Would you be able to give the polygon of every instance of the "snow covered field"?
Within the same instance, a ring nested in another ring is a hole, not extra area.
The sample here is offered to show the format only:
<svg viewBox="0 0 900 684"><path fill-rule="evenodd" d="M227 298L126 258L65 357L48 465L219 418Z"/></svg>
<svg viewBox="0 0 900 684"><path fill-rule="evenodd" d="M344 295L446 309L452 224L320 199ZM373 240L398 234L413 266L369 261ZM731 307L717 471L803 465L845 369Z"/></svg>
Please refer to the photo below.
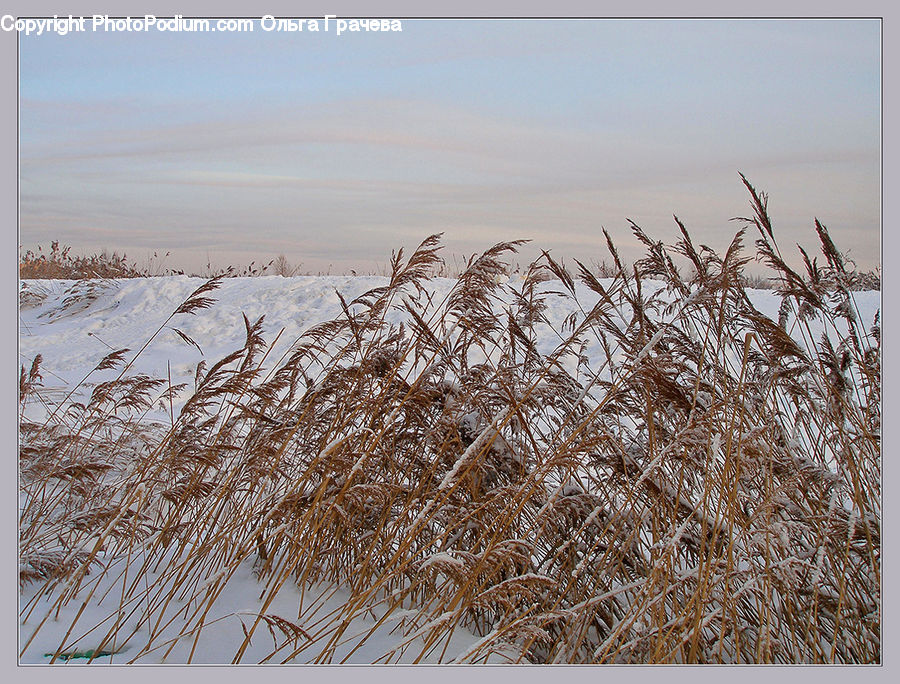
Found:
<svg viewBox="0 0 900 684"><path fill-rule="evenodd" d="M256 663L261 662L503 662L522 659L522 652L497 636L501 631L462 625L452 599L424 612L416 603L414 592L393 601L390 591L372 592L314 580L285 581L292 574L273 572L276 581L261 582L259 560L236 547L204 555L185 545L146 553L143 546L99 543L124 521L119 513L97 523L101 532L78 536L79 526L68 519L76 543L36 531L34 545L49 559L65 555L68 566L87 555L87 576L25 583L20 598L20 662ZM264 377L283 364L311 327L346 316L338 291L354 313L365 307L353 299L389 283L386 277L225 278L209 296L216 301L191 313L172 315L205 281L196 278L166 277L105 281L24 281L20 288L19 359L26 372L39 354L41 382L23 404L22 419L38 426L48 419L63 423L60 402L88 402L100 383L114 380L140 349L128 372L163 379L158 391L184 384L182 389L138 412L140 423L170 429L197 386L201 371L247 344L248 324L264 316L259 332L264 344L256 360ZM604 297L581 282L574 284L574 296L566 296L564 283L547 279L536 290L546 295L546 306L527 334L540 358L551 358L566 336ZM654 351L658 333L641 354L607 347L601 335L585 335L574 354L561 356L556 363L583 388L573 403L601 413L605 401L592 395L600 380L616 383L616 360L636 365ZM456 486L473 453L489 441L523 439L516 422L508 434L509 415L497 412L493 423L469 409L454 427L461 436L470 427L478 436L458 460L440 474L438 491ZM595 501L607 489L586 480L601 470L563 464L548 470L539 481L550 496L535 504L536 521L562 497ZM423 292L409 291L395 299L382 318L389 325L414 326L410 309L433 310L452 293L456 279L429 279ZM642 532L631 541L648 547L637 554L652 561L666 548L680 546L689 524L708 521L699 514L675 519L670 532ZM655 634L651 618L625 612L597 623L632 649L644 634ZM605 597L578 589L571 600L543 609L541 621L528 624L540 644L550 623L587 604L599 606ZM444 581L473 554L446 541L416 566L444 568ZM650 474L672 452L662 448L652 460L630 455L644 474L631 480L635 487L651 482L665 495L677 481ZM507 578L530 586L559 579L556 566L533 551L529 572ZM524 288L521 276L501 280L492 306L501 321ZM781 299L774 291L748 290L751 304L772 321L779 321ZM880 292L855 293L856 314L863 326L870 327L880 306ZM803 349L826 329L838 345L838 333L819 319L790 330ZM802 567L812 573L823 571L824 542L812 540ZM708 489L686 479L675 500L693 508ZM606 586L635 600L644 584L629 585L626 572ZM503 354L503 343L495 348L468 349L471 367ZM688 550L670 564L680 583L692 582ZM577 514L576 537L600 517L600 504L588 504L588 514ZM132 511L145 503L145 486L118 491ZM736 561L730 571L750 594L750 562ZM630 306L615 307L623 336L634 335ZM735 535L734 553L752 558L753 535ZM342 432L320 450L320 459L340 450L352 433ZM703 626L724 621L722 604L710 601ZM119 364L91 372L106 356L128 347ZM557 659L575 658L581 642L548 652ZM35 493L23 486L19 507L31 516ZM135 476L119 461L110 471L120 484ZM622 430L643 434L641 420L621 417ZM582 548L567 567L581 573L589 553ZM547 429L542 418L535 423L534 450L548 442L536 432ZM347 446L354 472L370 466ZM663 289L663 282L643 282L644 298ZM539 460L515 456L512 463L540 470ZM427 503L414 511L413 523L438 508ZM428 365L418 360L407 367L407 381ZM592 637L594 658L605 654L602 637ZM740 648L729 641L725 658L741 660ZM721 437L713 436L706 452L717 458ZM660 309L658 323L676 319L679 312ZM739 344L723 359L741 365ZM285 534L285 524L267 530L267 540ZM828 514L848 506L834 495ZM436 326L447 342L458 330ZM672 650L674 661L687 655L684 644ZM782 535L802 534L785 523ZM723 626L718 639L736 639ZM457 623L453 629L440 631L441 622ZM865 519L849 506L851 520ZM800 434L798 445L816 440ZM64 508L60 494L48 498ZM755 521L751 502L742 504ZM703 580L713 586L724 575ZM146 584L147 591L135 590L136 581Z"/></svg>
<svg viewBox="0 0 900 684"><path fill-rule="evenodd" d="M20 364L28 365L38 353L43 356L44 392L48 397L61 396L79 381L108 353L146 341L204 279L181 276L103 281L38 280L22 282L25 301L20 314ZM172 384L192 383L199 360L216 361L244 344L243 314L252 321L264 315L263 334L272 347L267 358L274 364L311 326L342 316L338 291L349 301L369 290L388 284L385 276L303 276L287 277L226 278L213 296L217 303L199 314L177 316L138 359L132 371L171 379ZM550 353L559 343L563 322L580 308L588 310L598 302L600 295L577 283L578 300L554 296L546 313L547 324L539 326L536 344L541 353ZM781 299L772 290L747 290L751 301L759 311L777 322ZM855 294L861 320L869 326L880 307L881 292L871 291ZM428 282L435 301L446 298L456 280L437 277ZM600 346L590 343L585 351L593 368L602 363ZM410 319L400 308L389 311L388 321L399 323ZM199 344L200 350L185 342L173 329L180 330ZM661 283L648 282L643 286L648 293L663 288ZM560 283L550 281L543 289L558 292ZM821 335L822 324L814 321L813 332ZM115 374L91 376L92 383Z"/></svg>

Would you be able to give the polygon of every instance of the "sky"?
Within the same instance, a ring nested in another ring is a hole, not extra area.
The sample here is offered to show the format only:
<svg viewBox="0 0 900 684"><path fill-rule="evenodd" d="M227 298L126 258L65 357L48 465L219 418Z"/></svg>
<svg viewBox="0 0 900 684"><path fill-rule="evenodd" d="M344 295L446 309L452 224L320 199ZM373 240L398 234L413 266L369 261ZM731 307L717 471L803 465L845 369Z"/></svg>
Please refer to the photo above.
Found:
<svg viewBox="0 0 900 684"><path fill-rule="evenodd" d="M795 243L816 249L814 217L826 224L836 242L862 269L880 265L881 149L881 26L875 20L405 20L401 32L335 33L224 32L210 33L56 33L19 37L19 243L26 250L58 240L76 252L119 251L137 265L188 269L265 262L282 253L304 272L380 272L396 248L411 249L427 236L442 231L448 262L513 238L533 241L521 256L523 265L544 248L560 259L609 260L601 228L607 229L628 261L642 254L629 230L629 218L657 240L677 240L676 214L698 243L724 250L751 210L739 173L769 195L769 208L783 252L796 253Z"/></svg>

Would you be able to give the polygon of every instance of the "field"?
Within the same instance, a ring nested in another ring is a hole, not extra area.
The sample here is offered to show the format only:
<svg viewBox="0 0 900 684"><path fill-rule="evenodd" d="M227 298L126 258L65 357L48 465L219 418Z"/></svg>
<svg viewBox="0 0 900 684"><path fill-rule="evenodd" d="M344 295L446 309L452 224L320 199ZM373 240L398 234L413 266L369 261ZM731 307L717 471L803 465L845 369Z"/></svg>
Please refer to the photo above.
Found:
<svg viewBox="0 0 900 684"><path fill-rule="evenodd" d="M881 663L881 400L880 291L860 291L860 279L816 221L819 258L802 253L805 269L790 269L776 242L762 195L748 186L755 211L723 256L694 245L686 228L669 248L634 228L647 253L628 266L606 235L612 276L545 256L515 273L508 265L519 244L503 243L472 259L458 278L440 278L439 237L428 238L413 254L395 253L388 276L28 279L20 287L19 551L21 663L510 663ZM773 289L748 289L743 268L754 257L767 268Z"/></svg>

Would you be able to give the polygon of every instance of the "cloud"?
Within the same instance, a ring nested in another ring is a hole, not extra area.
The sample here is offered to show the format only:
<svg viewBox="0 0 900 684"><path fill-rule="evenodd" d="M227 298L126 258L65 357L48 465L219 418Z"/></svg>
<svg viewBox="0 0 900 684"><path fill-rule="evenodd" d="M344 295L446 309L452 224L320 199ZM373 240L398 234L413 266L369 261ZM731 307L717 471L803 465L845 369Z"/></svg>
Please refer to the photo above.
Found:
<svg viewBox="0 0 900 684"><path fill-rule="evenodd" d="M727 31L690 23L669 37L670 23L641 24L637 48L619 35L632 35L633 24L579 24L575 27L503 24L405 35L404 42L337 54L279 44L285 59L273 61L272 45L255 57L250 43L237 43L230 54L201 53L188 71L200 77L193 93L176 68L189 50L139 87L136 74L119 65L106 79L73 94L53 71L39 70L40 60L29 60L21 102L20 183L21 234L24 242L37 239L104 240L114 245L196 251L207 245L241 254L301 250L327 261L386 257L399 240L417 241L431 232L445 231L448 247L471 254L496 241L525 237L572 255L603 247L598 228L606 226L628 245L627 217L664 236L674 229L673 212L685 219L698 241L726 245L736 227L727 219L749 210L738 170L772 194L771 205L788 243L799 240L815 214L862 242L860 252L872 255L879 227L879 140L877 87L870 94L855 76L871 68L848 44L823 48L810 38L793 58L776 61L790 52L792 30L739 23ZM729 39L735 35L771 49L753 64ZM847 68L833 77L811 57L818 50ZM809 79L791 81L769 68L778 64L792 76L808 73ZM799 94L815 93L815 106L793 106ZM556 37L546 49L535 39L545 33ZM116 52L108 48L84 63L98 62ZM692 46L686 53L666 52L675 44ZM250 69L255 63L270 63L270 71ZM873 101L844 96L859 90ZM156 64L149 52L135 63ZM308 59L310 68L299 72L296 65ZM706 30L708 43L694 40Z"/></svg>

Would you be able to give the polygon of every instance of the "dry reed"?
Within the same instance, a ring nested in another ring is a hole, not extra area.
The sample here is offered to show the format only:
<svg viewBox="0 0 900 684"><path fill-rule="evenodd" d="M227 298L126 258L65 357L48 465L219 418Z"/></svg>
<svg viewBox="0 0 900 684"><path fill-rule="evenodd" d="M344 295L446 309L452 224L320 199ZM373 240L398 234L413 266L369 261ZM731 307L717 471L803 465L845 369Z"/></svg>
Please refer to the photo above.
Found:
<svg viewBox="0 0 900 684"><path fill-rule="evenodd" d="M349 657L368 637L357 632L357 617L378 616L368 633L396 618L405 636L380 662L437 660L594 663L876 663L881 661L881 563L880 337L877 318L868 329L855 310L853 274L821 223L814 224L826 263L820 265L803 251L805 274L791 269L778 249L764 196L745 181L754 211L723 256L695 245L680 221L681 239L669 248L632 225L647 254L629 269L607 235L612 266L604 278L579 262L576 274L546 253L517 280L499 284L519 243L502 243L469 262L444 302L430 296L427 278L441 267L438 235L428 239L408 258L394 254L388 284L342 304L343 316L309 329L281 360L268 359L260 321L245 320L246 344L208 368L199 366L194 391L168 425L147 422L147 411L177 392L161 379L130 373L136 353L116 349L100 365L122 371L79 404L70 396L41 423L27 418L41 380L41 358L20 376L20 580L40 587L20 608L22 652L60 609L100 599L110 575L122 575L106 621L93 626L76 615L51 660L59 661L88 641L97 655L130 646L124 661L170 652L179 638L197 644L223 588L247 562L258 576L263 611L239 615L245 639L232 656L239 663L258 632L273 640L267 662L330 662ZM757 231L756 249L783 301L778 322L756 310L745 293L746 228ZM348 592L342 608L322 617L313 598L291 621L266 609L285 582ZM177 308L165 325L212 305L213 278ZM575 301L576 311L560 328L546 314L556 296ZM479 637L467 653L447 654L448 639L462 627ZM539 352L537 331L550 326L560 338L555 350ZM602 346L606 363L591 367L582 351L587 341ZM391 323L390 310L405 311L407 324ZM596 294L597 304L583 309L584 292Z"/></svg>

